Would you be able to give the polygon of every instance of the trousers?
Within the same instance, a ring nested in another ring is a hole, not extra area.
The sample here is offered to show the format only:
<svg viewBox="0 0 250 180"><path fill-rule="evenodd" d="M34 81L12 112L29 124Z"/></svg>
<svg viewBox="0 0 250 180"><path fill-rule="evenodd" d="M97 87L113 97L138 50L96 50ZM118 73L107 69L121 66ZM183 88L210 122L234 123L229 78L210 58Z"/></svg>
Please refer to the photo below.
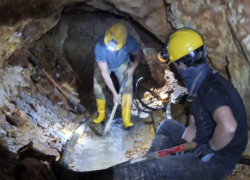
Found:
<svg viewBox="0 0 250 180"><path fill-rule="evenodd" d="M217 180L221 180L227 178L233 171L234 167L227 167L220 158L215 155L207 162L203 162L197 158L194 152L178 155L172 155L159 158L146 160L131 164L126 164L115 167L113 167L113 179L118 180L164 180ZM176 121L171 119L165 119L157 129L156 134L148 153L165 149L176 146L179 141L180 140L185 129L185 127Z"/></svg>
<svg viewBox="0 0 250 180"><path fill-rule="evenodd" d="M105 87L105 83L100 72L99 68L96 66L95 65L94 76L94 92L96 99L105 99L105 96L103 90ZM127 70L128 64L129 61L126 62L117 68L115 69L109 69L109 74L111 74L111 72L114 72L118 80L120 87L122 82L122 81L124 77L125 71ZM133 77L130 77L128 78L123 91L123 94L132 94L132 83Z"/></svg>

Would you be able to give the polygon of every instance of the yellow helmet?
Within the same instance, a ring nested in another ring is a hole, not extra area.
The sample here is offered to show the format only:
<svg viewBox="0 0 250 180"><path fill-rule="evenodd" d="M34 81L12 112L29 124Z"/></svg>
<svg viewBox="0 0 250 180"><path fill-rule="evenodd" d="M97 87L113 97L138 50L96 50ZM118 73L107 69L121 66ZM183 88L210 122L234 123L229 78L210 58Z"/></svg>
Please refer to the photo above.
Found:
<svg viewBox="0 0 250 180"><path fill-rule="evenodd" d="M202 36L196 31L192 29L188 28L183 28L176 31L170 35L167 41L166 45L163 49L158 55L159 60L163 62L167 62L169 64L175 61L187 58L189 59L193 58L193 64L195 60L200 60L201 58L206 56L206 52L205 47Z"/></svg>
<svg viewBox="0 0 250 180"><path fill-rule="evenodd" d="M117 51L121 49L126 42L128 33L127 28L125 25L119 22L120 23L116 23L109 27L109 28L106 32L104 40L105 44L107 45L110 50Z"/></svg>

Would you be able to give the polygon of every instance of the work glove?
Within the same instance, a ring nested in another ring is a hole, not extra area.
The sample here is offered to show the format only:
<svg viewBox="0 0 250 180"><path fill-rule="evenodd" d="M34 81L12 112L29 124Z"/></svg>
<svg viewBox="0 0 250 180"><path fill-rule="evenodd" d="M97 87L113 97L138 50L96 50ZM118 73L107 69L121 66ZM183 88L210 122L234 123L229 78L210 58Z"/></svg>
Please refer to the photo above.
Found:
<svg viewBox="0 0 250 180"><path fill-rule="evenodd" d="M200 159L200 160L204 162L208 162L213 156L215 152L216 151L212 150L209 143L205 144L203 144L198 146L195 151L196 157Z"/></svg>

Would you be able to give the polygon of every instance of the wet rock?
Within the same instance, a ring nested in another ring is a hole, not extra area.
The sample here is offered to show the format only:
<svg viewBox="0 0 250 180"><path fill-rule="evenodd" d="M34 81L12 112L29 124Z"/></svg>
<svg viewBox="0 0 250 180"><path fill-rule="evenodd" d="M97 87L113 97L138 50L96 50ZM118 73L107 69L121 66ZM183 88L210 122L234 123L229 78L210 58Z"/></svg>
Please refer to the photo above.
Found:
<svg viewBox="0 0 250 180"><path fill-rule="evenodd" d="M165 70L165 76L164 76L166 83L165 81L165 86L162 88L164 92L168 92L173 91L175 86L176 86L177 82L177 81L173 72L168 69ZM163 97L162 99L164 99Z"/></svg>
<svg viewBox="0 0 250 180"><path fill-rule="evenodd" d="M157 57L158 53L159 52L152 48L147 48L143 46L142 47L142 48L144 56L146 63L150 69L151 75L156 82L158 87L160 87L164 85L165 84L164 73L165 68L158 59Z"/></svg>
<svg viewBox="0 0 250 180"><path fill-rule="evenodd" d="M6 115L6 120L13 125L17 126L18 127L22 127L26 122L26 121L19 117L15 115Z"/></svg>
<svg viewBox="0 0 250 180"><path fill-rule="evenodd" d="M68 117L70 120L76 118L77 116L77 115L71 112L70 112L68 116ZM80 118L84 118L84 114L79 116Z"/></svg>
<svg viewBox="0 0 250 180"><path fill-rule="evenodd" d="M7 106L9 103L7 98L13 95L17 95L18 93L18 87L30 87L30 82L27 81L25 77L21 74L23 70L23 68L18 66L14 66L3 69L0 69L0 106Z"/></svg>
<svg viewBox="0 0 250 180"><path fill-rule="evenodd" d="M84 115L87 119L91 114L89 111L85 111L84 114Z"/></svg>
<svg viewBox="0 0 250 180"><path fill-rule="evenodd" d="M7 135L9 137L15 138L17 136L15 132L8 132Z"/></svg>
<svg viewBox="0 0 250 180"><path fill-rule="evenodd" d="M0 158L1 160L12 159L18 159L18 155L8 150L4 147L0 145Z"/></svg>
<svg viewBox="0 0 250 180"><path fill-rule="evenodd" d="M18 116L25 121L27 121L28 123L29 120L26 112L21 110L19 110L15 113L13 113L17 116Z"/></svg>
<svg viewBox="0 0 250 180"><path fill-rule="evenodd" d="M60 100L53 92L49 94L48 98L49 98L53 105L57 104Z"/></svg>
<svg viewBox="0 0 250 180"><path fill-rule="evenodd" d="M35 85L39 92L43 95L46 94L44 92L44 88L41 84L37 83Z"/></svg>
<svg viewBox="0 0 250 180"><path fill-rule="evenodd" d="M0 129L0 134L3 135L7 135L7 133L4 129Z"/></svg>
<svg viewBox="0 0 250 180"><path fill-rule="evenodd" d="M56 128L59 129L63 128L63 125L62 124L57 122L58 123L55 123Z"/></svg>
<svg viewBox="0 0 250 180"><path fill-rule="evenodd" d="M23 76L27 79L25 80L31 81L30 75L31 77L30 69L28 68L26 68L21 72L22 76Z"/></svg>
<svg viewBox="0 0 250 180"><path fill-rule="evenodd" d="M59 100L59 102L60 102L65 105L67 104L67 98L56 88L54 88L53 91L55 95Z"/></svg>
<svg viewBox="0 0 250 180"><path fill-rule="evenodd" d="M8 148L8 144L7 141L0 136L0 146L3 146L4 148Z"/></svg>
<svg viewBox="0 0 250 180"><path fill-rule="evenodd" d="M150 97L151 96L150 92L145 92L144 94L144 98ZM145 100L146 100L146 99L145 98Z"/></svg>
<svg viewBox="0 0 250 180"><path fill-rule="evenodd" d="M45 121L38 121L38 126L39 126L44 129L47 129L49 127L49 123L44 120Z"/></svg>
<svg viewBox="0 0 250 180"><path fill-rule="evenodd" d="M26 159L21 162L19 161L18 156L18 155L12 152L0 145L0 174L1 180L13 180L17 179L24 180L54 180L47 167L36 159Z"/></svg>
<svg viewBox="0 0 250 180"><path fill-rule="evenodd" d="M20 49L22 50L17 50L8 60L11 65L15 65L20 66L24 68L28 65L29 61L28 63L27 57L29 56L29 52L25 49Z"/></svg>
<svg viewBox="0 0 250 180"><path fill-rule="evenodd" d="M31 158L27 158L23 160L22 159L21 164L26 168L27 172L21 174L20 180L34 180L39 179L50 180L54 180L53 176L52 175L48 170L47 167L36 159Z"/></svg>
<svg viewBox="0 0 250 180"><path fill-rule="evenodd" d="M20 158L20 160L22 160L26 158L35 158L39 160L48 161L54 160L58 158L59 156L59 154L57 150L50 148L43 143L39 142L30 142L30 143L21 148L17 151Z"/></svg>
<svg viewBox="0 0 250 180"><path fill-rule="evenodd" d="M66 91L69 96L71 93L71 96L78 96L79 94L75 91L76 90L67 83L66 82L62 83L61 88ZM73 100L77 103L78 103L81 101L75 97L74 98Z"/></svg>
<svg viewBox="0 0 250 180"><path fill-rule="evenodd" d="M49 146L51 146L51 148L57 149L60 153L62 149L62 144L60 143L53 143Z"/></svg>

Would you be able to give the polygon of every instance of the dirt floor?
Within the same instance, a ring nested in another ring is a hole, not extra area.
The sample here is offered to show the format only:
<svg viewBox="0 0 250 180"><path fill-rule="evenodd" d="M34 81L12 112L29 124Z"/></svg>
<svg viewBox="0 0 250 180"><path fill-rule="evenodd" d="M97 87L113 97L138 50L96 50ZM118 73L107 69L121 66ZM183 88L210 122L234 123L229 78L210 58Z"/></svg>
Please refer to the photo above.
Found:
<svg viewBox="0 0 250 180"><path fill-rule="evenodd" d="M134 129L130 130L124 130L122 126L122 119L120 118L114 119L111 128L109 135L104 137L99 137L88 128L78 141L73 154L70 166L73 170L80 171L88 171L108 168L109 167L135 158L145 156L147 150L150 146L155 134L152 123L145 123L145 118L149 115L141 112L138 117L138 112L132 110L132 121L135 125ZM105 124L98 124L100 125L95 125L96 129L100 132L102 132L104 128Z"/></svg>

